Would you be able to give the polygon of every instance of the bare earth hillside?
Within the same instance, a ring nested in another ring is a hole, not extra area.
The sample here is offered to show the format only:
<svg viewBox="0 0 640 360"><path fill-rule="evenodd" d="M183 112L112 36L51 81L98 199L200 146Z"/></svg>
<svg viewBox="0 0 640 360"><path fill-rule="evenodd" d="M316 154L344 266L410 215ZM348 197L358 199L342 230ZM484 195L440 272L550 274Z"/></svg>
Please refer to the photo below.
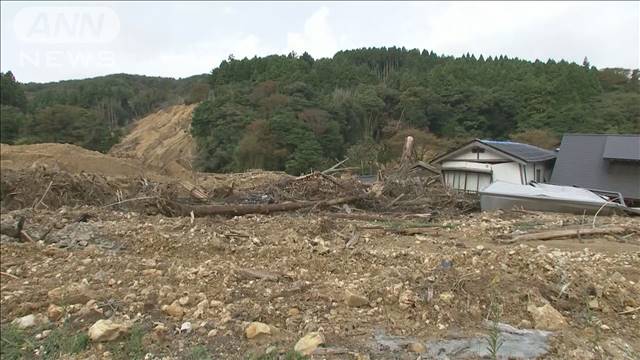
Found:
<svg viewBox="0 0 640 360"><path fill-rule="evenodd" d="M1 166L2 170L16 170L35 169L54 171L63 171L71 173L85 172L105 176L112 176L133 177L145 174L141 161L136 159L120 159L94 151L88 150L75 145L65 144L43 143L45 144L21 145L14 145L0 144Z"/></svg>
<svg viewBox="0 0 640 360"><path fill-rule="evenodd" d="M191 170L191 164L194 151L194 143L190 133L191 116L196 104L191 105L176 105L149 115L138 121L132 131L118 144L111 149L110 154L117 157L140 159L144 164L162 169L169 173L178 175L183 172Z"/></svg>

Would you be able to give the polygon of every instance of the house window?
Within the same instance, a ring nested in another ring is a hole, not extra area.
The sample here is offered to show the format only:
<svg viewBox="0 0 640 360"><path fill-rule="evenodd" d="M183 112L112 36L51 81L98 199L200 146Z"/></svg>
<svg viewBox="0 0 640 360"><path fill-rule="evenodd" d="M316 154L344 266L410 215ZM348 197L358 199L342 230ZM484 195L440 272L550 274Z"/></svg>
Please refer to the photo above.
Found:
<svg viewBox="0 0 640 360"><path fill-rule="evenodd" d="M536 169L535 177L535 181L538 182L542 182L542 180L541 169Z"/></svg>

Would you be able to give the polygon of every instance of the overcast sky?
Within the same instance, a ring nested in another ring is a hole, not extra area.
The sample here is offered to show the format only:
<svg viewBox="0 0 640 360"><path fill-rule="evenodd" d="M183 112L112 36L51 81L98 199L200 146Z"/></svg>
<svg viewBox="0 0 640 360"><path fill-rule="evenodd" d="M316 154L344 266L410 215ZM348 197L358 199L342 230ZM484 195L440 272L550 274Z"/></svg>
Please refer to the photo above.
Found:
<svg viewBox="0 0 640 360"><path fill-rule="evenodd" d="M208 72L231 54L236 58L307 51L314 57L331 57L337 50L377 46L399 46L432 50L439 54L460 55L468 52L485 56L502 54L531 60L561 59L581 63L585 56L597 67L638 68L640 60L640 2L422 2L418 3L382 2L256 2L228 3L182 2L46 3L1 1L1 71L11 70L20 82L39 82L83 78L114 73L127 73L173 77L183 77Z"/></svg>

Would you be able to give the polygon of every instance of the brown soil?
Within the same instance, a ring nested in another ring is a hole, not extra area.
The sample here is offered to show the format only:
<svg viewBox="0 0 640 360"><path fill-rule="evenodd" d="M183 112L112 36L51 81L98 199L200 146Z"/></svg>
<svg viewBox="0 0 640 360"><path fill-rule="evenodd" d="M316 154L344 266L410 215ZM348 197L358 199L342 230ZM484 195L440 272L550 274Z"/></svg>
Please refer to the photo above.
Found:
<svg viewBox="0 0 640 360"><path fill-rule="evenodd" d="M139 159L120 159L73 145L69 144L61 144L43 143L45 144L21 145L14 145L0 144L1 170L9 169L13 170L38 169L56 172L63 171L71 173L88 173L106 176L131 177L142 176L155 173L151 171L146 171Z"/></svg>
<svg viewBox="0 0 640 360"><path fill-rule="evenodd" d="M26 358L42 358L46 340L39 339L44 329L72 329L73 334L85 333L99 318L132 323L143 333L140 359L186 359L198 348L216 359L283 359L303 335L318 330L326 341L311 357L333 359L416 359L405 345L396 350L379 341L379 333L424 342L488 336L483 323L496 307L500 309L499 321L524 329L542 326L528 308L549 305L558 311L567 323L552 334L545 359L636 359L640 353L640 217L598 216L596 226L621 226L629 230L626 234L503 245L500 240L522 233L591 226L592 217L528 212L477 213L466 198L453 198L436 186L425 189L426 183L391 182L388 188L367 188L376 199L325 209L310 208L282 214L227 217L168 217L159 213L158 199L165 198L194 203L193 187L208 193L208 202L236 204L326 199L365 190L347 178L341 181L316 175L296 180L282 173L257 171L239 174L173 173L157 161L163 157L147 146L132 146L132 154L142 154L143 158L117 158L68 145L44 144L24 146L2 146L2 235L0 243L0 321L3 331L3 353L10 346L4 332L14 319L31 314L45 314L52 303L62 307L64 315L48 324L23 331L32 347ZM63 358L123 359L132 357L121 350L132 346L126 338L106 343L91 343L80 353ZM247 340L244 330L253 320L268 324L272 333ZM347 292L365 297L365 306L353 307L346 303ZM378 221L338 219L335 215L376 216ZM181 303L184 316L171 316L165 306ZM428 349L429 358L461 358L464 354L431 355L439 349ZM11 234L12 225L25 218L22 235ZM397 229L426 229L415 235L402 235ZM162 142L169 152L185 139L174 142ZM194 329L188 333L178 331L188 321ZM388 203L406 193L392 208Z"/></svg>
<svg viewBox="0 0 640 360"><path fill-rule="evenodd" d="M324 355L318 358L416 358L409 351L389 351L375 342L374 335L378 332L421 340L462 338L487 332L482 326L492 303L497 301L502 309L501 322L528 327L535 323L526 305L549 303L569 322L567 327L554 333L546 359L583 359L584 354L623 359L624 354L636 354L640 346L638 313L618 314L640 305L640 246L605 238L563 240L561 251L552 243L500 245L493 240L504 232L535 231L554 226L570 226L581 222L581 217L564 215L497 213L452 218L442 230L425 235L405 236L365 228L370 222L326 218L321 212L226 218L170 218L87 207L59 211L40 210L7 214L28 216L25 230L44 243L2 243L2 271L18 278L2 276L1 319L4 324L23 314L45 313L51 302L65 307L65 320L82 332L99 318L131 318L144 331L144 352L183 359L197 346L204 346L214 358L242 359L263 353L271 346L284 353L302 336L311 331L321 331L326 338L324 348L346 351L334 356ZM58 232L74 227L65 234L81 234L74 224L83 224L89 244L60 246ZM81 294L65 300L53 299L50 290L84 282L88 286ZM273 328L272 334L249 340L244 337L244 328L252 321L264 322ZM170 316L161 309L186 295L185 314L181 319ZM355 308L345 305L346 290L366 296L369 305ZM640 223L634 218L604 217L600 223L637 227ZM99 357L107 348L99 344L94 344L75 358ZM185 321L191 322L195 330L188 334L173 333ZM361 239L353 248L345 248L345 241L356 231ZM266 279L246 277L246 269L270 274ZM170 330L158 335L153 329L160 322ZM405 304L398 300L406 293L413 294ZM587 302L596 299L597 307L587 310ZM206 304L204 313L198 314L198 303ZM63 319L51 326L61 326Z"/></svg>
<svg viewBox="0 0 640 360"><path fill-rule="evenodd" d="M118 144L113 147L109 153L117 157L140 159L146 165L161 169L173 176L183 177L192 171L192 163L195 146L190 133L191 116L196 104L191 105L176 105L157 112L137 121L132 131Z"/></svg>

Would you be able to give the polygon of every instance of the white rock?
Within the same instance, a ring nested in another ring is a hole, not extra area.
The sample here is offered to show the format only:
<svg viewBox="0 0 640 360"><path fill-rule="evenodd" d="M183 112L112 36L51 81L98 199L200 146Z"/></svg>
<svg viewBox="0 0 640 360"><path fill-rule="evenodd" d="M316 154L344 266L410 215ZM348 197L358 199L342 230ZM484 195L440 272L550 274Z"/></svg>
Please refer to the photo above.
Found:
<svg viewBox="0 0 640 360"><path fill-rule="evenodd" d="M190 333L192 330L192 326L191 322L185 322L181 325L180 332L181 333Z"/></svg>
<svg viewBox="0 0 640 360"><path fill-rule="evenodd" d="M48 324L49 320L43 315L39 314L31 314L23 317L17 318L12 321L12 324L16 326L21 329L24 329L40 325Z"/></svg>
<svg viewBox="0 0 640 360"><path fill-rule="evenodd" d="M191 299L187 296L184 296L179 299L179 301L180 305L184 306L189 304L190 300Z"/></svg>
<svg viewBox="0 0 640 360"><path fill-rule="evenodd" d="M38 334L35 336L36 340L40 340L44 339L50 335L52 331L53 330L44 330L42 333Z"/></svg>
<svg viewBox="0 0 640 360"><path fill-rule="evenodd" d="M252 322L245 330L245 334L248 339L252 339L261 334L265 334L267 335L271 333L271 328L266 324L259 322Z"/></svg>
<svg viewBox="0 0 640 360"><path fill-rule="evenodd" d="M530 303L527 308L528 311L533 317L536 329L545 330L559 330L566 327L568 325L565 319L560 312L559 312L549 304L545 304L544 306L538 307Z"/></svg>
<svg viewBox="0 0 640 360"><path fill-rule="evenodd" d="M318 332L312 332L307 334L298 341L294 347L295 351L307 356L311 354L316 350L319 345L324 343L325 340L323 335Z"/></svg>
<svg viewBox="0 0 640 360"><path fill-rule="evenodd" d="M121 323L115 322L111 320L100 319L90 327L88 332L89 338L93 341L99 342L112 341L117 339L121 336L125 334L129 331L130 325L126 323Z"/></svg>

